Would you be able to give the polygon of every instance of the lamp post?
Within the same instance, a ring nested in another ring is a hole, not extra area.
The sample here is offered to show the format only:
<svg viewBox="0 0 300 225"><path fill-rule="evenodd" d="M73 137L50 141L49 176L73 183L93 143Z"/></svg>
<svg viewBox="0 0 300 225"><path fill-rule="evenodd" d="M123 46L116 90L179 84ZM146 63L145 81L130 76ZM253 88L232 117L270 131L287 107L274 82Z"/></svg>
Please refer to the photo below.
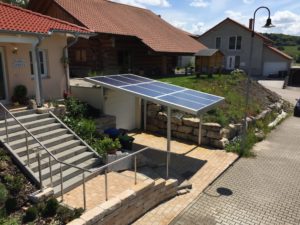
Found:
<svg viewBox="0 0 300 225"><path fill-rule="evenodd" d="M250 88L251 82L250 84L252 73L252 66L253 50L253 46L255 34L255 19L257 11L261 9L266 9L268 12L268 19L266 20L266 24L262 27L266 28L270 28L273 27L270 15L270 10L268 7L263 6L259 7L254 11L253 19L252 17L249 21L249 27L251 31L250 51L249 56L249 67L247 75L246 91L245 102L245 112L243 124L242 149L243 153L245 150L247 138L247 115L249 104L249 94Z"/></svg>

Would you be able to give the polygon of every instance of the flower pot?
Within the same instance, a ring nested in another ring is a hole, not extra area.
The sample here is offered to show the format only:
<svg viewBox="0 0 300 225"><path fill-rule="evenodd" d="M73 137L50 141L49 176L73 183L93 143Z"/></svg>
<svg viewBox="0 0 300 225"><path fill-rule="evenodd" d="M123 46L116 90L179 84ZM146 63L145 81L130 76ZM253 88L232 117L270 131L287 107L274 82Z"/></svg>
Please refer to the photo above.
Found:
<svg viewBox="0 0 300 225"><path fill-rule="evenodd" d="M112 150L107 150L107 154L116 154L117 150L118 149L110 149Z"/></svg>

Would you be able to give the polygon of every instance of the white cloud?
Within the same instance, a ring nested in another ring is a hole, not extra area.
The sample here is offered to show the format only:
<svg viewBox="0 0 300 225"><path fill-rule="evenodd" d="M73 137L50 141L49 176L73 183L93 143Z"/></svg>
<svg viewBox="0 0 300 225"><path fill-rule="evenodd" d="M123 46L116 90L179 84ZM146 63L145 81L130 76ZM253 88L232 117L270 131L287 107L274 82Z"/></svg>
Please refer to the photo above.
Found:
<svg viewBox="0 0 300 225"><path fill-rule="evenodd" d="M276 32L284 33L286 34L299 35L300 33L300 15L298 15L288 10L284 10L286 11L277 11L272 17L272 23L276 26L271 30L276 30Z"/></svg>
<svg viewBox="0 0 300 225"><path fill-rule="evenodd" d="M246 4L251 4L255 2L255 0L244 0L242 1Z"/></svg>
<svg viewBox="0 0 300 225"><path fill-rule="evenodd" d="M110 0L114 2L121 3L131 5L144 8L148 5L151 6L166 7L170 7L171 5L168 0Z"/></svg>
<svg viewBox="0 0 300 225"><path fill-rule="evenodd" d="M190 4L190 6L202 8L204 8L208 6L208 2L204 0L193 0Z"/></svg>

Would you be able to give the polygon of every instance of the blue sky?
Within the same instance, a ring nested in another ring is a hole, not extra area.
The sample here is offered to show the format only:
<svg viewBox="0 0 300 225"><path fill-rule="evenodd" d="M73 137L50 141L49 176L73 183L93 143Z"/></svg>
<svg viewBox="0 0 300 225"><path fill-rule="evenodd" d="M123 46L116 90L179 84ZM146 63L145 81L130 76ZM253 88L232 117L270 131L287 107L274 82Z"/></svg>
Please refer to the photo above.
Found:
<svg viewBox="0 0 300 225"><path fill-rule="evenodd" d="M201 34L227 17L229 17L247 26L249 18L251 18L256 8L260 6L266 6L270 8L273 24L277 27L270 29L265 29L261 28L267 16L267 11L261 9L256 15L256 24L255 29L261 32L280 33L296 35L300 35L300 8L300 0L221 0L113 0L113 1L145 8L152 10L153 12L162 16L162 18L175 26L195 34Z"/></svg>

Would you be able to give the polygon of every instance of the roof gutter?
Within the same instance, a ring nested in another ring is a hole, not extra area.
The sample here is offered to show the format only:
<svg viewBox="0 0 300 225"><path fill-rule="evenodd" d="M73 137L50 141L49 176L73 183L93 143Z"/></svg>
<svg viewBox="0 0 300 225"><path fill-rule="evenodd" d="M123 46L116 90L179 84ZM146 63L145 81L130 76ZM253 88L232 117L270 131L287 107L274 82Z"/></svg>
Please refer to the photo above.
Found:
<svg viewBox="0 0 300 225"><path fill-rule="evenodd" d="M68 49L78 42L79 36L79 34L75 34L75 39L64 47L63 52L63 61L65 69L66 81L66 93L69 94L71 90L70 89L70 75L69 62Z"/></svg>

